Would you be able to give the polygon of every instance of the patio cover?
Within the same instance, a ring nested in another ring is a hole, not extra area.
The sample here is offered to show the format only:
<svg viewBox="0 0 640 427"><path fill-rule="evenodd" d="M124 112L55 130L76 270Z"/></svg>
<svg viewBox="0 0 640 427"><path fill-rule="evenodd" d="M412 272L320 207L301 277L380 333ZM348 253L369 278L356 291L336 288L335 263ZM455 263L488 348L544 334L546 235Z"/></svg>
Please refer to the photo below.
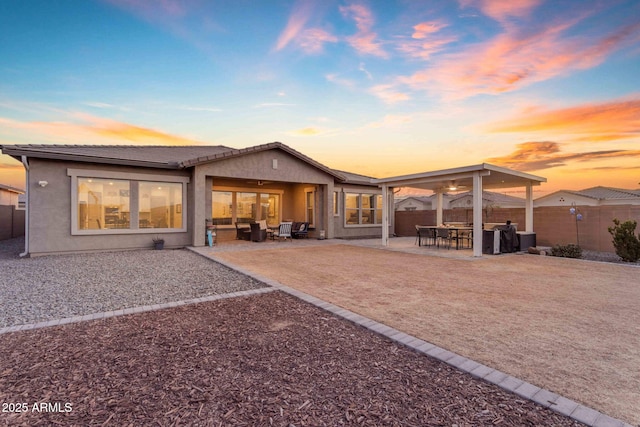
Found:
<svg viewBox="0 0 640 427"><path fill-rule="evenodd" d="M383 197L382 222L382 244L388 247L389 231L389 221L390 207L394 206L392 188L407 187L431 190L436 194L436 218L437 224L442 224L443 198L443 192L464 188L473 190L473 256L482 256L482 193L483 189L526 187L525 214L525 232L533 232L533 197L532 186L547 182L546 178L485 163L481 164L442 170L372 180L372 183L377 184L382 190Z"/></svg>

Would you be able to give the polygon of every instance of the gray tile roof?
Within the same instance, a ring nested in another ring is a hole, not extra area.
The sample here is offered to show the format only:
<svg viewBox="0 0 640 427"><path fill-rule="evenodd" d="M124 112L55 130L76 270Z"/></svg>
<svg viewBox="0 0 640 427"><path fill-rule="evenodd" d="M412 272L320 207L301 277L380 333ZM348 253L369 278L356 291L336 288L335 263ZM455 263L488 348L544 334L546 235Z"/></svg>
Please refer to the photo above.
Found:
<svg viewBox="0 0 640 427"><path fill-rule="evenodd" d="M129 145L4 145L0 146L3 153L18 158L22 155L41 158L102 163L175 169L192 167L198 164L220 160L272 149L279 149L323 171L341 181L348 181L345 173L329 168L301 153L279 142L270 143L241 149L236 149L224 146L151 146Z"/></svg>
<svg viewBox="0 0 640 427"><path fill-rule="evenodd" d="M572 193L600 200L628 199L640 198L640 190L630 190L614 188L612 187L597 186L594 187L577 191L573 191Z"/></svg>
<svg viewBox="0 0 640 427"><path fill-rule="evenodd" d="M32 157L55 159L131 165L143 165L164 168L178 168L181 162L200 157L230 151L231 148L223 146L144 146L122 145L4 145L0 147L5 155L26 155Z"/></svg>

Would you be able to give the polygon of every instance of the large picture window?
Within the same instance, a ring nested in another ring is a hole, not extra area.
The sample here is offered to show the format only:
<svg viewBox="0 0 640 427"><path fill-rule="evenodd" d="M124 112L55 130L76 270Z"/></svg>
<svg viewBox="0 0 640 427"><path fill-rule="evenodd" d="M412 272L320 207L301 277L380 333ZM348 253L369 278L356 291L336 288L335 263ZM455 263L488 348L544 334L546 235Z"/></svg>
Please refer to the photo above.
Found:
<svg viewBox="0 0 640 427"><path fill-rule="evenodd" d="M163 231L186 232L186 187L189 177L171 176L161 177L167 180L155 180L156 175L93 170L68 169L66 174L72 178L71 206L72 234L127 234Z"/></svg>
<svg viewBox="0 0 640 427"><path fill-rule="evenodd" d="M374 194L346 193L345 196L345 221L346 225L373 225L382 224L382 196Z"/></svg>
<svg viewBox="0 0 640 427"><path fill-rule="evenodd" d="M77 226L79 230L124 229L130 229L130 182L123 180L115 180L92 178L78 178L77 191Z"/></svg>
<svg viewBox="0 0 640 427"><path fill-rule="evenodd" d="M139 228L158 228L163 229L182 228L182 184L178 183L154 182L139 182L139 214L138 218L139 224Z"/></svg>

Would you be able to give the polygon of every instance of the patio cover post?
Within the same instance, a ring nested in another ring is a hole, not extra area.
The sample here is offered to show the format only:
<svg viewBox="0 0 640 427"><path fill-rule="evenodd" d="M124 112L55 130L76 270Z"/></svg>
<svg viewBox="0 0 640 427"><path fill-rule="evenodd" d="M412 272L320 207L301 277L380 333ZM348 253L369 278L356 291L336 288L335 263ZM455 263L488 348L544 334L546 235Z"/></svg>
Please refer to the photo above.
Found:
<svg viewBox="0 0 640 427"><path fill-rule="evenodd" d="M439 225L443 224L443 205L444 201L443 194L441 191L437 191L439 192L436 192L436 224L434 225Z"/></svg>
<svg viewBox="0 0 640 427"><path fill-rule="evenodd" d="M483 238L482 215L482 196L483 190L482 185L482 177L479 172L473 172L473 257L482 257Z"/></svg>
<svg viewBox="0 0 640 427"><path fill-rule="evenodd" d="M525 212L525 232L533 232L533 198L532 183L529 181L526 185L526 189Z"/></svg>
<svg viewBox="0 0 640 427"><path fill-rule="evenodd" d="M388 187L385 183L381 186L382 192L382 246L389 246L389 200Z"/></svg>

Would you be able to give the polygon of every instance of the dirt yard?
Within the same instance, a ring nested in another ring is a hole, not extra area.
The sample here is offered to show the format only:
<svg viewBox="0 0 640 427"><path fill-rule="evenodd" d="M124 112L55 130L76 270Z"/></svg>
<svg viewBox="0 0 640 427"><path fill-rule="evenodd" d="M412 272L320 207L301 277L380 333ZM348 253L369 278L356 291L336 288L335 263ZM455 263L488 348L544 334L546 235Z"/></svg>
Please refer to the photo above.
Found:
<svg viewBox="0 0 640 427"><path fill-rule="evenodd" d="M632 424L640 425L640 312L640 269L632 266L528 255L506 255L465 260L434 257L337 244L329 246L287 248L252 252L220 252L215 256L406 332L445 348L577 401Z"/></svg>

